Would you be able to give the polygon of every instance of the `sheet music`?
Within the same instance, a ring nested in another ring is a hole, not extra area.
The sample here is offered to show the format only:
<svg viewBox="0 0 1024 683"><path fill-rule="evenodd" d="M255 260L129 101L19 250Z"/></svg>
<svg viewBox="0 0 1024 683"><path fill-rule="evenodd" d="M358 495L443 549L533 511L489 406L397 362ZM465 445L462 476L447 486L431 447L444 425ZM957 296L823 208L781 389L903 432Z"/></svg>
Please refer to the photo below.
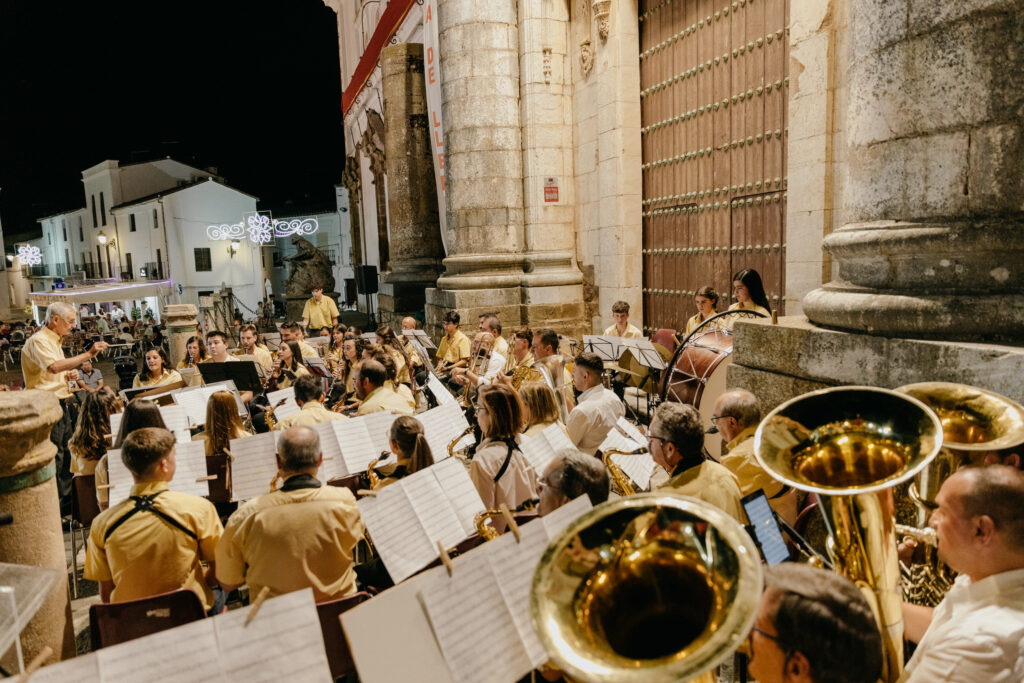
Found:
<svg viewBox="0 0 1024 683"><path fill-rule="evenodd" d="M235 387L234 382L230 381L219 382L199 387L192 387L174 391L172 395L175 403L185 411L190 426L200 426L205 423L206 407L210 396L218 391L228 391L232 393L240 409L239 415L244 414L245 408Z"/></svg>
<svg viewBox="0 0 1024 683"><path fill-rule="evenodd" d="M617 427L621 429L625 434L629 438L635 442L640 446L647 447L648 443L647 437L632 423L624 417L620 417L617 423Z"/></svg>
<svg viewBox="0 0 1024 683"><path fill-rule="evenodd" d="M134 478L123 462L120 449L112 449L107 451L108 475L108 483L110 487L108 491L109 506L111 507L130 497L130 491L134 483Z"/></svg>
<svg viewBox="0 0 1024 683"><path fill-rule="evenodd" d="M424 582L420 596L454 680L476 683L503 683L520 678L532 669L530 657L524 646L515 622L507 606L486 555L479 553L470 553L458 559L457 571L450 577L440 568L435 580Z"/></svg>
<svg viewBox="0 0 1024 683"><path fill-rule="evenodd" d="M604 361L613 362L617 362L621 355L625 340L624 338L620 337L600 335L583 335L583 347L585 351L595 353Z"/></svg>
<svg viewBox="0 0 1024 683"><path fill-rule="evenodd" d="M62 661L52 665L46 666L36 671L30 679L32 683L66 683L71 680L77 683L101 683L97 653L91 653Z"/></svg>
<svg viewBox="0 0 1024 683"><path fill-rule="evenodd" d="M121 412L119 413L111 413L110 418L111 433L116 436L119 431L121 422L125 413Z"/></svg>
<svg viewBox="0 0 1024 683"><path fill-rule="evenodd" d="M225 680L217 645L213 619L203 619L188 624L99 650L97 654L101 680L105 683L134 683L145 680L151 681L191 683L198 680Z"/></svg>
<svg viewBox="0 0 1024 683"><path fill-rule="evenodd" d="M357 503L364 523L384 564L395 583L400 583L437 557L438 553L436 546L428 538L402 483L410 476L394 484L377 490L377 496L359 499Z"/></svg>
<svg viewBox="0 0 1024 683"><path fill-rule="evenodd" d="M187 426L186 428L179 430L173 432L175 439L176 443L184 443L192 441L191 433Z"/></svg>
<svg viewBox="0 0 1024 683"><path fill-rule="evenodd" d="M621 346L619 347L617 360L621 360L622 355L628 350L631 354L641 365L654 369L661 370L666 368L666 363L664 359L654 346L650 339L641 337L642 338L623 338Z"/></svg>
<svg viewBox="0 0 1024 683"><path fill-rule="evenodd" d="M443 491L445 497L449 500L464 531L464 538L475 533L475 517L478 512L484 512L486 508L464 464L459 459L449 458L429 468Z"/></svg>
<svg viewBox="0 0 1024 683"><path fill-rule="evenodd" d="M342 459L345 467L350 474L365 472L370 462L376 459L380 455L375 450L365 420L361 418L354 418L345 420L337 420L329 422L340 446Z"/></svg>
<svg viewBox="0 0 1024 683"><path fill-rule="evenodd" d="M381 411L358 418L364 421L372 442L374 452L379 456L382 451L390 451L390 431L393 423L397 416L389 411Z"/></svg>
<svg viewBox="0 0 1024 683"><path fill-rule="evenodd" d="M435 463L448 457L448 446L451 441L462 432L470 426L458 403L452 403L445 403L435 408L420 414L418 418L424 427L424 435L431 449Z"/></svg>
<svg viewBox="0 0 1024 683"><path fill-rule="evenodd" d="M175 449L175 459L176 465L174 477L168 486L172 490L197 496L204 497L209 495L209 481L195 481L207 476L205 446L205 441L191 441L184 443L177 443Z"/></svg>
<svg viewBox="0 0 1024 683"><path fill-rule="evenodd" d="M300 407L296 402L294 396L294 387L288 387L288 388L266 393L267 400L272 408L280 401L285 399L285 403L274 409L274 417L278 421L300 411Z"/></svg>
<svg viewBox="0 0 1024 683"><path fill-rule="evenodd" d="M221 665L229 680L250 683L269 681L331 681L331 676L312 590L308 588L266 600L250 624L244 624L252 607L229 611L212 619L219 651Z"/></svg>
<svg viewBox="0 0 1024 683"><path fill-rule="evenodd" d="M188 418L186 413L182 407L177 405L173 405L159 406L159 411L167 429L173 432L188 429Z"/></svg>
<svg viewBox="0 0 1024 683"><path fill-rule="evenodd" d="M276 460L276 442L280 432L269 432L233 440L230 440L229 449L234 458L232 462L232 497L236 500L246 500L269 492L271 483L278 471Z"/></svg>
<svg viewBox="0 0 1024 683"><path fill-rule="evenodd" d="M419 477L412 475L400 480L414 510L432 547L439 541L444 548L451 548L455 546L470 534L464 528L451 503L447 498L437 478L431 474ZM438 556L435 550L434 557Z"/></svg>
<svg viewBox="0 0 1024 683"><path fill-rule="evenodd" d="M332 426L335 421L327 421L311 427L319 434L323 461L321 468L321 473L325 479L329 480L350 475L343 459L340 445Z"/></svg>
<svg viewBox="0 0 1024 683"><path fill-rule="evenodd" d="M427 387L431 392L440 407L449 404L458 405L457 401L453 395L447 390L437 376L430 372L427 381Z"/></svg>
<svg viewBox="0 0 1024 683"><path fill-rule="evenodd" d="M529 439L524 439L520 444L520 449L538 476L542 476L545 471L560 450L565 449L576 450L574 445L568 437L563 427L556 423L547 427L539 434Z"/></svg>
<svg viewBox="0 0 1024 683"><path fill-rule="evenodd" d="M575 499L540 518L539 518L546 530L550 541L554 539L567 525L593 508L588 496L584 494Z"/></svg>
<svg viewBox="0 0 1024 683"><path fill-rule="evenodd" d="M612 454L611 459L642 491L650 488L650 479L656 464L648 451L647 453L633 455L619 454ZM638 429L624 418L620 418L615 427L611 429L599 448L602 452L612 450L632 451L641 448L647 448L647 439L640 433Z"/></svg>

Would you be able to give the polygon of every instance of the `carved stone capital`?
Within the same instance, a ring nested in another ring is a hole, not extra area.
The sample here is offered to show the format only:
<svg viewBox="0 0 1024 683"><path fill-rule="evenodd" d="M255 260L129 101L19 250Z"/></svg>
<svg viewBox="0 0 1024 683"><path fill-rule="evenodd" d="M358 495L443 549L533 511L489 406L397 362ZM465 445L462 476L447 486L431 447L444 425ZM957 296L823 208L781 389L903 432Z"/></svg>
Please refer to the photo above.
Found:
<svg viewBox="0 0 1024 683"><path fill-rule="evenodd" d="M610 14L611 0L593 0L592 7L593 15L598 25L598 33L603 42L608 37L610 26Z"/></svg>
<svg viewBox="0 0 1024 683"><path fill-rule="evenodd" d="M590 38L580 42L580 61L582 70L583 78L587 78L593 69L594 63L594 56Z"/></svg>

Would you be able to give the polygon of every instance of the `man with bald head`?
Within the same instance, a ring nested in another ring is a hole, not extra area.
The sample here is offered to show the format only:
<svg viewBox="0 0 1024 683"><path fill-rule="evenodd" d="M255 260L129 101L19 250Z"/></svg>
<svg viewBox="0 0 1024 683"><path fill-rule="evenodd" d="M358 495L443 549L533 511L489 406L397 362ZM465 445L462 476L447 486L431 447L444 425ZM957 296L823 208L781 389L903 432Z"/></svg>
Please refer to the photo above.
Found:
<svg viewBox="0 0 1024 683"><path fill-rule="evenodd" d="M712 422L727 445L728 454L719 461L736 476L741 492L745 496L758 490L763 490L774 510L791 525L795 523L797 512L797 491L786 486L765 472L754 456L754 435L761 419L761 413L757 398L745 389L735 389L723 393L716 402L713 411Z"/></svg>
<svg viewBox="0 0 1024 683"><path fill-rule="evenodd" d="M283 484L280 489L247 501L230 517L216 549L216 572L218 581L227 592L247 582L251 595L256 596L265 585L271 597L311 586L316 602L338 599L356 593L353 550L365 531L353 494L347 488L324 486L316 476L323 459L318 434L307 426L296 426L285 431L278 442L277 464Z"/></svg>
<svg viewBox="0 0 1024 683"><path fill-rule="evenodd" d="M937 507L929 520L937 535L939 556L959 575L941 603L934 609L904 603L905 637L919 644L907 667L904 682L923 683L927 681L973 682L1024 681L1024 514L1024 472L1005 465L963 468L945 481L936 497Z"/></svg>

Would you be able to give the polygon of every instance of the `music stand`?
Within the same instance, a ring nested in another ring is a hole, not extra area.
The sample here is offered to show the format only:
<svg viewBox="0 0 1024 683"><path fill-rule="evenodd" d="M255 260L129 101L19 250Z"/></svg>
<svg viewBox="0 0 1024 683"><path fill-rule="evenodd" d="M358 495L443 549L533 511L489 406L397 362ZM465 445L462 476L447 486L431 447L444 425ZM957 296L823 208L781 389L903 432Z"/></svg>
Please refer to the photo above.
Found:
<svg viewBox="0 0 1024 683"><path fill-rule="evenodd" d="M263 333L262 338L269 351L274 351L278 350L281 342L281 336L279 332L275 332L271 333Z"/></svg>
<svg viewBox="0 0 1024 683"><path fill-rule="evenodd" d="M124 403L126 404L135 398L149 398L159 405L168 405L173 403L173 398L170 393L173 390L185 386L185 382L181 381L155 387L146 387L126 389L119 391L119 395Z"/></svg>
<svg viewBox="0 0 1024 683"><path fill-rule="evenodd" d="M428 350L437 348L427 334L422 330L414 329L416 330L403 330L401 334L411 341L414 339L422 345L424 349Z"/></svg>
<svg viewBox="0 0 1024 683"><path fill-rule="evenodd" d="M603 361L610 362L617 362L621 354L621 349L623 345L623 339L618 337L612 337L600 335L583 335L583 342L584 351L597 354Z"/></svg>
<svg viewBox="0 0 1024 683"><path fill-rule="evenodd" d="M619 364L625 367L623 360L628 352L639 364L652 369L659 370L664 370L667 366L665 360L648 338L633 338L631 339L623 339L620 353Z"/></svg>
<svg viewBox="0 0 1024 683"><path fill-rule="evenodd" d="M323 359L318 356L317 357L309 356L302 358L302 362L306 365L310 372L320 377L330 377L331 373L324 362Z"/></svg>
<svg viewBox="0 0 1024 683"><path fill-rule="evenodd" d="M248 391L257 392L261 390L263 384L256 367L257 363L252 361L216 362L208 361L197 366L206 385L229 381L233 382L238 391Z"/></svg>
<svg viewBox="0 0 1024 683"><path fill-rule="evenodd" d="M320 347L327 346L331 340L331 337L317 336L312 337L308 337L304 340L319 353L323 353Z"/></svg>
<svg viewBox="0 0 1024 683"><path fill-rule="evenodd" d="M375 332L365 332L360 335L360 338L370 341L372 343L376 343L377 336Z"/></svg>

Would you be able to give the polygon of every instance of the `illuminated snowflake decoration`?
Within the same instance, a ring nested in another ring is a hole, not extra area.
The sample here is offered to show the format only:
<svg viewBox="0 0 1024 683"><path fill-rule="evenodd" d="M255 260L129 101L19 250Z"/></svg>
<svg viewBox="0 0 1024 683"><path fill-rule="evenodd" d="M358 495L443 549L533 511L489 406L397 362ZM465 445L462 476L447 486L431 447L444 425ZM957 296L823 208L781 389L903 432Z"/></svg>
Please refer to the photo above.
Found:
<svg viewBox="0 0 1024 683"><path fill-rule="evenodd" d="M19 246L17 254L22 264L33 266L41 264L42 259L40 249L35 246Z"/></svg>
<svg viewBox="0 0 1024 683"><path fill-rule="evenodd" d="M268 216L260 214L249 215L247 221L248 225L247 229L249 233L251 241L258 244L265 244L271 241L273 237L273 231L270 218Z"/></svg>

